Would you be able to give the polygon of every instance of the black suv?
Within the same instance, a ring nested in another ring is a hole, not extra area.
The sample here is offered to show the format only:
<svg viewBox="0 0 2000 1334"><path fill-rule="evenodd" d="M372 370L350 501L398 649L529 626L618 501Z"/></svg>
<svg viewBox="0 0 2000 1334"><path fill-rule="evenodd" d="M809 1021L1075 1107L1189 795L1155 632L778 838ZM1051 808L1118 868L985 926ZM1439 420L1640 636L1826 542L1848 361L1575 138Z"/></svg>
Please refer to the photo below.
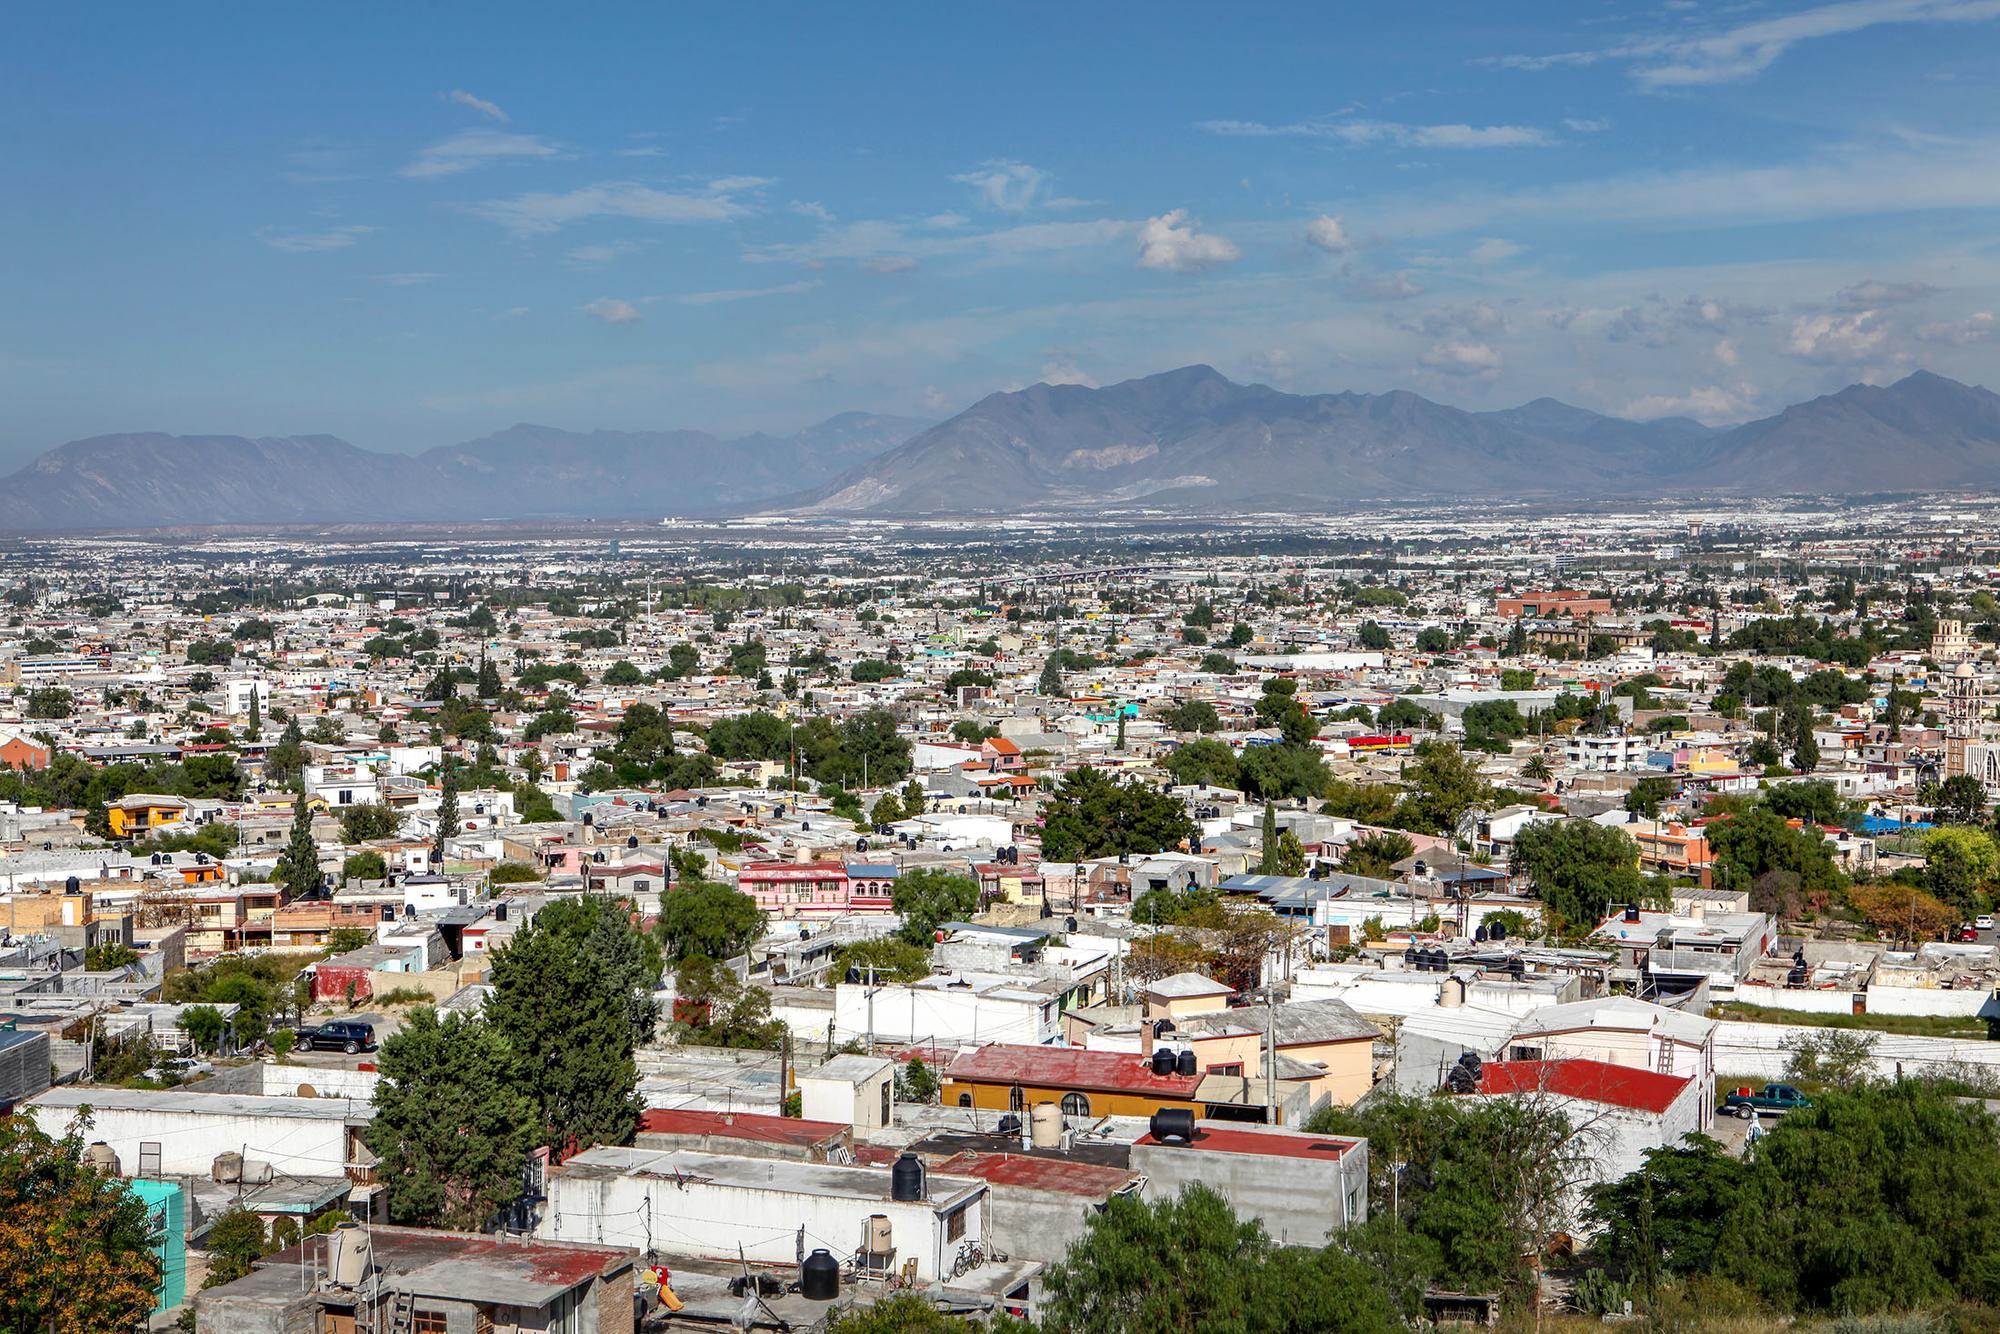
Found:
<svg viewBox="0 0 2000 1334"><path fill-rule="evenodd" d="M311 1028L300 1029L296 1046L305 1051L338 1049L350 1054L376 1049L373 1025L364 1022L344 1020L332 1020Z"/></svg>

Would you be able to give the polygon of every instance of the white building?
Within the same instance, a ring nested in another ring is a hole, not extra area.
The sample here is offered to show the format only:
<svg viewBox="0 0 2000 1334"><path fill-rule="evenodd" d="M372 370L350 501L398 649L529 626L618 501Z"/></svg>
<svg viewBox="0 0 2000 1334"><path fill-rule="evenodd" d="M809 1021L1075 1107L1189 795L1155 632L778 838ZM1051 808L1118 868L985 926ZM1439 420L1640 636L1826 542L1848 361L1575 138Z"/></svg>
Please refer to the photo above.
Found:
<svg viewBox="0 0 2000 1334"><path fill-rule="evenodd" d="M1032 984L1021 979L992 974L960 974L952 977L936 976L912 984L841 984L836 988L835 1023L839 1038L862 1037L871 1033L877 1040L908 1043L932 1042L942 1047L995 1043L1039 1045L1056 1041L1061 1031L1056 992L1062 989L1058 983Z"/></svg>
<svg viewBox="0 0 2000 1334"><path fill-rule="evenodd" d="M315 1098L207 1093L177 1089L152 1090L64 1086L41 1093L22 1108L44 1132L59 1138L82 1108L88 1105L94 1119L86 1137L110 1145L126 1175L208 1175L220 1154L237 1153L248 1163L268 1163L277 1175L335 1177L370 1160L360 1141L374 1110L371 1101L348 1098Z"/></svg>
<svg viewBox="0 0 2000 1334"><path fill-rule="evenodd" d="M536 1234L543 1239L655 1249L668 1254L795 1267L801 1254L823 1247L842 1260L862 1250L885 1256L881 1267L897 1270L914 1258L920 1283L951 1276L955 1258L972 1243L985 1244L988 1210L987 1183L972 1178L926 1175L919 1200L895 1200L891 1172L876 1168L674 1151L599 1146L570 1158L547 1177L548 1200Z"/></svg>

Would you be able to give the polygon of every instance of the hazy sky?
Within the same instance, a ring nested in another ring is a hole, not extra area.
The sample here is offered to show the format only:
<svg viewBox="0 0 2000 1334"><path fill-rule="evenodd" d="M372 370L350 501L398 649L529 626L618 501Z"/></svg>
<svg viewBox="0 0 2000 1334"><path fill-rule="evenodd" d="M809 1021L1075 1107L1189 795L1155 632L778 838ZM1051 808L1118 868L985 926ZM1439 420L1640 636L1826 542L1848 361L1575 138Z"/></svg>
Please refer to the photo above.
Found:
<svg viewBox="0 0 2000 1334"><path fill-rule="evenodd" d="M790 428L849 407L943 417L988 392L1045 379L1101 383L1193 362L1298 391L1409 389L1477 408L1553 394L1602 411L1739 420L1856 379L1892 379L1914 366L1999 384L2000 0L1855 0L1823 5L1478 1L1465 4L1126 5L26 6L11 11L0 81L0 463L97 432L336 433L370 448L424 448L526 420L570 427Z"/></svg>

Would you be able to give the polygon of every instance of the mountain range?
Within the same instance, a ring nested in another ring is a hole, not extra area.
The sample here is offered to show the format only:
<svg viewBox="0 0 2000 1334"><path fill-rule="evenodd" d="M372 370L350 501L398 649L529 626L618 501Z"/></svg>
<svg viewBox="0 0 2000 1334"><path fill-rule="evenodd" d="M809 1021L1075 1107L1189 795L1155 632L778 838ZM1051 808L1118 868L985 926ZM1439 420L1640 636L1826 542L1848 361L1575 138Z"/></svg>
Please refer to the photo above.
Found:
<svg viewBox="0 0 2000 1334"><path fill-rule="evenodd" d="M1842 494L2000 488L2000 395L1920 370L1889 386L1857 384L1736 427L1713 428L1683 417L1631 422L1544 398L1512 409L1472 412L1406 392L1300 395L1234 382L1201 365L1100 387L1041 384L991 395L943 423L847 412L793 435L724 438L698 431L576 432L526 424L415 455L372 452L327 435L253 439L235 436L107 435L61 445L0 482L0 531L326 522L521 519L770 512L911 515L1150 507L1195 510L1330 510L1358 502L1455 497L1579 498L1655 494Z"/></svg>
<svg viewBox="0 0 2000 1334"><path fill-rule="evenodd" d="M523 423L472 441L412 455L365 450L329 435L258 438L141 433L100 436L61 445L0 482L0 532L313 522L410 521L711 514L751 508L841 475L929 426L922 419L844 413L794 435L723 438L700 431L575 432Z"/></svg>
<svg viewBox="0 0 2000 1334"><path fill-rule="evenodd" d="M1886 388L1858 384L1740 426L1716 429L1683 417L1630 422L1544 398L1507 410L1474 412L1439 404L1413 393L1294 395L1262 385L1236 385L1208 367L1196 366L1099 388L1044 384L993 395L799 500L796 507L808 513L949 513L1146 506L1209 510L1329 510L1356 502L1433 497L1591 497L1655 493L1814 494L2000 487L2000 395L1920 371Z"/></svg>

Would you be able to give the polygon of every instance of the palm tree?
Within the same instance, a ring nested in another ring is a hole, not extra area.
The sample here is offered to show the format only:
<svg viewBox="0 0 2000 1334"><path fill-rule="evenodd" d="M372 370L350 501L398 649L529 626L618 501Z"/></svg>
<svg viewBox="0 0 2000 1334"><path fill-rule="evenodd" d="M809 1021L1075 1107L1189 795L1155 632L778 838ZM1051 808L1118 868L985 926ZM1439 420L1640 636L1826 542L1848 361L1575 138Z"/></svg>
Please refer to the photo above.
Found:
<svg viewBox="0 0 2000 1334"><path fill-rule="evenodd" d="M1546 784L1552 776L1552 770L1547 758L1539 753L1529 757L1522 767L1522 776L1538 784Z"/></svg>

